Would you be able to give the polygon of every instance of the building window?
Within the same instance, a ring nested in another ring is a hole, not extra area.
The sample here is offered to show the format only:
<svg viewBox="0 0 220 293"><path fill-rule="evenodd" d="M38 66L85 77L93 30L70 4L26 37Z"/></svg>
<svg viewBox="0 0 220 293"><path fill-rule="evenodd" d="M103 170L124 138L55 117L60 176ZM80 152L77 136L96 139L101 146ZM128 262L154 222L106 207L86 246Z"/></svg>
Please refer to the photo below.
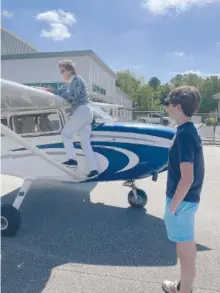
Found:
<svg viewBox="0 0 220 293"><path fill-rule="evenodd" d="M103 95L106 95L106 90L102 88L97 85L93 84L92 87L92 91L95 92L99 93Z"/></svg>

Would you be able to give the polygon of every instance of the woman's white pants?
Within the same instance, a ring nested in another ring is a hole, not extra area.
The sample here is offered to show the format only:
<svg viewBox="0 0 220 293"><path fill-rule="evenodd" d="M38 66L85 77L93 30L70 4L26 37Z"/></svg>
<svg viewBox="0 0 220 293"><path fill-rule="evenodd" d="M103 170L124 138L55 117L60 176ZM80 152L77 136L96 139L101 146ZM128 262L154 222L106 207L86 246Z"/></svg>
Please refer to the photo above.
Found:
<svg viewBox="0 0 220 293"><path fill-rule="evenodd" d="M67 122L62 131L62 136L68 159L72 159L76 160L76 154L75 149L73 143L73 137L78 133L80 137L81 145L84 154L86 158L86 161L89 167L90 171L94 170L98 170L97 167L96 158L92 148L90 139L91 135L92 126L91 126L93 119L93 113L91 108L89 104L85 104L78 107L70 117L69 121Z"/></svg>

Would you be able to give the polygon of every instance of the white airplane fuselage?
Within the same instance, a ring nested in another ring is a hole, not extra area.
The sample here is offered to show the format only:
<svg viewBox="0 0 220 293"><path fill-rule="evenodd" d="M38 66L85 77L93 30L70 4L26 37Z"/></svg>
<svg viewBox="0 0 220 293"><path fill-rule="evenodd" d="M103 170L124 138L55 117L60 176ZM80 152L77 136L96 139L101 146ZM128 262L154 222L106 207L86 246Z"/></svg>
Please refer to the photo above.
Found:
<svg viewBox="0 0 220 293"><path fill-rule="evenodd" d="M103 118L103 123L94 121L91 139L91 143L97 159L100 175L96 178L89 180L94 181L134 180L150 176L163 170L167 165L169 148L175 134L175 129L164 126L129 122L115 122L102 110L91 103L94 112L95 118ZM62 162L67 159L61 135L62 129L68 119L68 113L69 105L61 98L43 91L3 80L2 85L3 91L2 95L3 99L2 104L2 118L7 127L58 162ZM51 178L61 180L71 180L71 176L20 144L16 139L3 135L1 141L1 152L2 174L6 174L24 178ZM77 151L78 167L75 172L85 174L89 171L81 147L79 138L77 134L73 139L73 144ZM44 127L40 123L45 119Z"/></svg>

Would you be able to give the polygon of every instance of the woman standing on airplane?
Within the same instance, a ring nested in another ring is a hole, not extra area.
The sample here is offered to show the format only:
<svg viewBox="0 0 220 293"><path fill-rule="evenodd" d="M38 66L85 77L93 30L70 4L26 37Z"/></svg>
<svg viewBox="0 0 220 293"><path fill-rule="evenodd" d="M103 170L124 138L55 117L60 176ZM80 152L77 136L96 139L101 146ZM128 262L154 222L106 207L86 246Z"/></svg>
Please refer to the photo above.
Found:
<svg viewBox="0 0 220 293"><path fill-rule="evenodd" d="M65 83L57 90L50 88L45 88L45 90L52 92L66 99L71 103L72 107L71 106L72 113L69 120L62 130L62 135L65 148L68 160L63 163L64 164L71 167L77 167L78 163L76 157L76 153L73 144L73 137L76 133L80 134L81 145L87 161L90 171L87 177L89 178L94 177L98 175L98 170L95 155L92 148L90 139L92 127L91 125L93 120L93 113L91 108L89 104L89 98L85 82L81 76L77 75L75 68L72 62L67 60L59 62L59 68L60 72L63 77Z"/></svg>

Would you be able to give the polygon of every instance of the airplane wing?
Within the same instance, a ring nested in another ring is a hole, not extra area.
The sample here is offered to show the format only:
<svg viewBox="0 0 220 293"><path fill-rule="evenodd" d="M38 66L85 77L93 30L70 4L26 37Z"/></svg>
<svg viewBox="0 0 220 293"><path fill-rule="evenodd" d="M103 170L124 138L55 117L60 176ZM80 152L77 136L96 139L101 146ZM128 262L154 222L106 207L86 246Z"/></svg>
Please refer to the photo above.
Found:
<svg viewBox="0 0 220 293"><path fill-rule="evenodd" d="M68 107L69 103L62 98L58 96L43 90L43 89L31 87L14 82L3 79L1 79L1 112L9 111L30 110L48 109L61 108L65 106Z"/></svg>
<svg viewBox="0 0 220 293"><path fill-rule="evenodd" d="M119 104L114 104L106 103L102 102L104 103L98 102L92 102L93 104L99 107L105 108L108 109L114 108L116 109L120 109L124 108L124 106Z"/></svg>
<svg viewBox="0 0 220 293"><path fill-rule="evenodd" d="M42 89L38 89L27 86L7 80L1 79L1 112L2 116L9 111L12 112L16 112L20 110L24 111L49 109L60 108L64 107L66 104L69 105L69 102L67 102L62 98L51 93L47 92ZM10 127L5 126L4 123L1 123L1 134L10 138L15 141L28 150L45 160L49 163L58 168L70 176L73 181L77 182L86 180L85 174L77 173L63 165L62 163L56 161L43 151L38 148L28 140L22 137L14 131L10 129Z"/></svg>
<svg viewBox="0 0 220 293"><path fill-rule="evenodd" d="M11 112L24 111L47 110L65 108L71 108L71 103L59 96L52 93L46 91L39 87L33 87L25 85L15 82L3 79L1 79L1 111L2 117L10 111ZM112 117L107 114L103 109L112 108L119 108L124 107L121 105L104 103L100 103L91 101L91 105L94 111L94 115L98 117L104 121L113 121Z"/></svg>
<svg viewBox="0 0 220 293"><path fill-rule="evenodd" d="M55 109L66 108L71 107L71 103L61 97L46 91L40 88L36 88L25 85L15 82L3 79L1 79L1 115L7 117L10 111L12 116L15 113L21 111L38 111ZM76 182L82 181L86 179L85 174L80 174L73 171L68 168L61 163L56 161L29 141L11 129L2 122L0 126L1 126L1 134L10 138L34 154L40 157L45 160L49 163L68 174L68 175L72 177L70 178ZM111 117L101 109L97 103L90 102L94 111L94 115L106 121L110 120L111 122Z"/></svg>
<svg viewBox="0 0 220 293"><path fill-rule="evenodd" d="M70 106L69 102L61 97L46 91L39 87L33 87L25 85L15 82L3 79L1 79L1 112L8 111L31 110L35 110L40 109L44 110L49 109L54 109L66 107ZM97 107L102 108L123 108L123 105L115 104L94 102L90 102Z"/></svg>

